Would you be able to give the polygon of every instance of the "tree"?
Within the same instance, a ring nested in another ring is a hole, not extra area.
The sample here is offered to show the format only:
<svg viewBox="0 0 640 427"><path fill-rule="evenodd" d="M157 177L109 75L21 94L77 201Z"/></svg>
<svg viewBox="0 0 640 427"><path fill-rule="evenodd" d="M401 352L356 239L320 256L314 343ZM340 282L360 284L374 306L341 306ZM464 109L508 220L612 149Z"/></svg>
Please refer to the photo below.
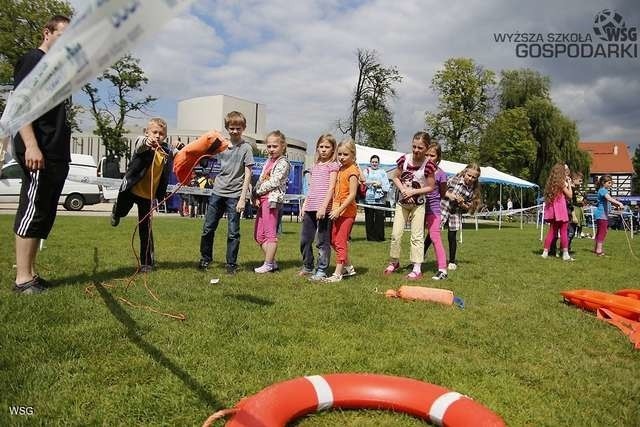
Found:
<svg viewBox="0 0 640 427"><path fill-rule="evenodd" d="M551 167L556 163L567 163L571 169L582 171L587 177L590 161L589 154L580 150L578 146L579 136L575 122L567 118L550 100L534 97L525 104L533 136L537 143L537 149L532 178L539 186L544 186Z"/></svg>
<svg viewBox="0 0 640 427"><path fill-rule="evenodd" d="M502 70L499 85L499 92L500 106L502 110L525 106L526 102L535 97L546 99L550 99L550 77L541 75L538 71L528 69L520 69L516 70Z"/></svg>
<svg viewBox="0 0 640 427"><path fill-rule="evenodd" d="M537 145L532 134L526 109L519 107L501 111L488 126L481 138L479 146L479 160L481 164L489 164L499 169L528 180L532 178L532 167L536 159Z"/></svg>
<svg viewBox="0 0 640 427"><path fill-rule="evenodd" d="M436 139L443 140L443 157L453 161L468 162L478 160L478 146L481 135L490 119L493 97L492 93L495 82L495 73L476 64L471 58L451 58L446 61L442 70L437 71L431 83L431 87L438 95L438 112L426 112L426 122L432 136Z"/></svg>
<svg viewBox="0 0 640 427"><path fill-rule="evenodd" d="M403 79L395 67L383 67L380 63L376 51L358 49L357 53L358 63L358 78L352 100L350 117L345 124L338 121L338 128L345 134L349 134L353 140L365 140L361 142L376 144L380 148L392 149L394 143L395 131L393 131L393 119L392 114L387 104L389 98L395 97L396 93L393 84Z"/></svg>
<svg viewBox="0 0 640 427"><path fill-rule="evenodd" d="M636 195L640 194L640 145L636 147L632 161L634 171L634 175L632 179L632 194Z"/></svg>
<svg viewBox="0 0 640 427"><path fill-rule="evenodd" d="M395 131L393 125L393 121L392 114L386 109L367 109L359 119L362 136L361 141L364 145L382 149L393 149L393 143L395 140Z"/></svg>
<svg viewBox="0 0 640 427"><path fill-rule="evenodd" d="M60 0L0 0L0 50L0 86L13 87L13 68L19 58L27 51L40 45L42 41L42 30L47 21L54 15L59 14L71 17L73 10L68 1ZM4 109L5 104L4 97L0 93L0 115Z"/></svg>
<svg viewBox="0 0 640 427"><path fill-rule="evenodd" d="M515 169L505 168L511 172L525 177L543 187L546 182L548 172L554 164L560 162L568 164L572 170L577 170L588 176L590 158L588 154L580 150L578 145L579 135L575 123L567 117L555 106L550 97L550 79L531 69L502 70L498 96L501 110L483 137L481 147L481 162L497 165L508 163ZM512 162L511 157L519 150L509 146L509 139L526 141L521 155L528 153L531 148L530 141L533 140L535 157L524 156L531 161L526 169L524 163Z"/></svg>
<svg viewBox="0 0 640 427"><path fill-rule="evenodd" d="M156 98L149 96L138 97L136 92L142 92L144 85L149 81L139 64L139 60L128 54L102 73L97 79L99 83L109 82L111 86L103 90L108 98L104 102L98 88L90 83L82 89L89 97L91 103L90 112L96 123L95 134L101 137L107 153L107 157L111 159L124 156L129 157L130 153L124 135L127 131L125 127L126 118L132 118L131 112L144 112L147 106L154 102Z"/></svg>

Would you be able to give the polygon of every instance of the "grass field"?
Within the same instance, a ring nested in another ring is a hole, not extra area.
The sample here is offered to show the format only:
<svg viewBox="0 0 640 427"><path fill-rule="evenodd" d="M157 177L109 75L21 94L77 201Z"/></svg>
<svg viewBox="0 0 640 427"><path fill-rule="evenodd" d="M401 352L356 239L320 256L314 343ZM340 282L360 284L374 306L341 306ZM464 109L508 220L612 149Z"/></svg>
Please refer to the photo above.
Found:
<svg viewBox="0 0 640 427"><path fill-rule="evenodd" d="M509 426L640 426L640 354L619 331L591 315L563 304L558 291L580 287L608 291L638 286L638 267L623 232L610 232L605 247L609 257L597 258L591 253L592 240L575 240L575 263L539 258L541 246L535 226L521 230L511 223L499 231L494 225L466 231L459 249L459 269L442 283L425 278L421 285L447 287L465 300L466 310L420 302L387 300L377 292L407 284L403 275L381 276L388 254L388 243L367 243L361 223L354 228L351 254L359 275L331 285L312 284L297 277L299 224L285 222L279 250L280 273L256 275L251 270L261 263L261 252L252 240L252 221L243 221L240 260L243 271L234 277L223 274L226 222L215 244L215 262L207 273L196 270L201 220L161 217L154 222L159 270L137 278L128 290L124 285L135 269L130 240L135 220L126 217L118 228L111 228L106 217L60 217L39 259L39 272L57 286L46 294L28 297L11 294L13 254L12 215L0 215L0 323L0 426L11 425L200 425L212 411L227 407L273 383L304 375L343 372L367 372L411 377L464 393L501 415ZM373 411L335 411L312 415L296 423L301 426L425 425L409 416ZM187 315L182 322L124 304L120 297L164 311ZM9 406L32 406L33 416L11 416ZM160 298L155 303L145 289L145 281ZM431 272L435 269L431 252L424 271ZM640 254L640 239L633 239L630 246ZM84 292L89 285L97 285L92 296ZM408 244L406 240L403 264L407 264ZM214 276L221 279L218 285L208 284Z"/></svg>

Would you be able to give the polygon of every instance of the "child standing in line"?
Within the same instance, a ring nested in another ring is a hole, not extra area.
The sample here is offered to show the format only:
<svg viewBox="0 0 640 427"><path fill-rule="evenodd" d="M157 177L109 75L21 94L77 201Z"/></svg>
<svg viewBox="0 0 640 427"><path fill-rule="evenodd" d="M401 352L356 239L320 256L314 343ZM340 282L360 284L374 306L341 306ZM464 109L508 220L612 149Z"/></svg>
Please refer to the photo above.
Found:
<svg viewBox="0 0 640 427"><path fill-rule="evenodd" d="M164 119L158 118L151 118L144 133L145 137L135 151L132 157L122 182L116 202L113 206L111 217L111 225L115 227L119 224L121 217L125 217L136 203L138 210L140 249L140 265L139 270L146 273L152 271L155 263L153 237L151 226L152 201L164 199L169 178L172 155L172 151L165 141L167 133L167 125Z"/></svg>
<svg viewBox="0 0 640 427"><path fill-rule="evenodd" d="M424 255L433 241L438 271L432 278L434 280L444 280L448 278L447 269L447 260L442 242L440 229L441 225L441 199L445 194L447 187L447 178L446 174L439 166L434 173L435 185L433 191L427 193L426 202L425 228L429 231L424 243ZM438 166L441 159L441 146L438 142L433 142L427 147L426 158Z"/></svg>
<svg viewBox="0 0 640 427"><path fill-rule="evenodd" d="M457 250L457 231L462 228L462 214L467 212L474 213L477 209L480 203L480 190L479 179L481 172L480 167L475 163L470 163L463 170L448 181L447 189L444 197L441 203L441 218L442 224L447 226L448 230L449 257L448 270L457 270L456 254Z"/></svg>
<svg viewBox="0 0 640 427"><path fill-rule="evenodd" d="M331 248L330 236L331 230L331 222L328 215L336 183L336 179L340 166L336 161L336 141L332 134L322 134L317 141L315 162L310 171L309 189L302 207L302 229L300 237L300 250L303 262L303 266L297 275L302 276L310 276L311 280L321 280L327 277L326 273L329 263ZM317 235L318 265L314 273L314 264L313 243Z"/></svg>
<svg viewBox="0 0 640 427"><path fill-rule="evenodd" d="M571 201L572 208L570 214L569 235L569 249L571 253L572 240L576 237L579 238L584 220L584 212L582 206L584 202L584 195L581 188L583 183L583 174L578 171L571 174L572 186L572 191L573 193Z"/></svg>
<svg viewBox="0 0 640 427"><path fill-rule="evenodd" d="M200 259L198 269L207 270L213 258L213 245L216 231L220 220L225 212L227 216L227 231L226 270L227 274L235 274L238 270L237 260L240 244L240 218L245 206L252 175L252 167L254 163L252 146L241 137L246 127L246 118L241 112L233 111L225 116L225 127L229 133L230 141L232 146L215 156L220 163L220 170L214 182L206 213L200 240Z"/></svg>
<svg viewBox="0 0 640 427"><path fill-rule="evenodd" d="M577 172L571 173L571 182L573 182L573 197L570 202L573 206L573 211L571 217L571 226L573 229L573 234L569 232L569 250L571 250L571 240L575 237L581 238L582 234L582 228L584 225L584 191L582 188L583 177L582 172Z"/></svg>
<svg viewBox="0 0 640 427"><path fill-rule="evenodd" d="M356 145L350 138L339 143L337 147L337 159L340 165L337 176L329 219L333 221L331 231L331 244L336 253L336 266L333 275L323 280L330 283L342 281L343 275L351 276L356 274L354 268L349 261L348 250L349 238L355 219L357 211L356 198L357 189L361 172L355 163L356 155Z"/></svg>
<svg viewBox="0 0 640 427"><path fill-rule="evenodd" d="M623 209L624 205L609 194L610 190L613 185L613 180L611 175L604 175L599 178L597 186L597 207L594 213L594 219L596 222L596 231L594 252L598 256L604 256L603 247L608 228L608 217L611 203Z"/></svg>
<svg viewBox="0 0 640 427"><path fill-rule="evenodd" d="M567 205L567 200L572 199L572 192L571 183L565 171L565 165L557 162L552 168L545 187L545 198L544 219L550 223L550 227L545 239L543 252L541 256L544 258L548 257L550 247L555 235L560 232L561 247L563 252L562 260L566 261L573 261L568 250L568 229L569 219Z"/></svg>
<svg viewBox="0 0 640 427"><path fill-rule="evenodd" d="M279 214L284 200L290 168L290 163L284 155L286 151L286 139L284 134L278 130L269 133L266 138L266 149L269 157L264 166L253 191L254 204L257 208L257 212L254 230L255 241L259 244L264 254L264 264L254 269L255 273L259 274L277 271L278 267L275 258L278 240L277 234Z"/></svg>
<svg viewBox="0 0 640 427"><path fill-rule="evenodd" d="M436 168L435 164L427 159L426 155L431 140L429 134L421 131L414 135L412 141L412 153L401 156L397 161L397 167L393 174L393 181L400 193L395 212L390 249L390 261L383 273L387 276L400 268L399 259L401 251L401 242L407 220L411 217L411 247L410 258L414 268L406 277L410 280L418 280L422 278L421 267L424 257L424 229L425 207L425 195L433 190L435 186L434 172Z"/></svg>

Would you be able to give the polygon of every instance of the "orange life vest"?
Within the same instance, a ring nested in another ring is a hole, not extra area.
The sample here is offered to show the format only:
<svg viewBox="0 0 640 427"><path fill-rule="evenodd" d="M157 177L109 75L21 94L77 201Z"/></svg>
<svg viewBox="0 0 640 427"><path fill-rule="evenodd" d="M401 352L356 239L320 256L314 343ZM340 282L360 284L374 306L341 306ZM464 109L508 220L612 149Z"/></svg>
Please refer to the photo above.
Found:
<svg viewBox="0 0 640 427"><path fill-rule="evenodd" d="M213 156L225 150L229 147L229 142L217 131L213 130L206 133L187 145L175 155L174 159L173 168L180 184L187 184L191 177L192 170L200 159Z"/></svg>

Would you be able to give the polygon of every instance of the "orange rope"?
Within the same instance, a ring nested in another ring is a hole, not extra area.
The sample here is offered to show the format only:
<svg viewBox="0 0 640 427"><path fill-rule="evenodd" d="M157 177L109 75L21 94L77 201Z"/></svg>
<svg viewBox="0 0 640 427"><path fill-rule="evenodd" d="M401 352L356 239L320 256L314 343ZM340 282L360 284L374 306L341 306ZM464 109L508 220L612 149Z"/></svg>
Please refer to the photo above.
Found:
<svg viewBox="0 0 640 427"><path fill-rule="evenodd" d="M163 202L164 203L178 191L184 184L178 182L178 186L167 196L163 200L158 202L155 206L151 206L149 212L141 219L138 222L134 228L131 238L131 248L137 263L137 269L128 279L124 290L128 290L130 286L134 283L136 277L140 271L141 265L141 260L135 248L135 236L140 224L149 217L149 230L147 248L149 248L152 237L152 222L153 214ZM186 315L182 313L175 314L161 311L147 305L137 304L119 296L118 300L134 308L140 308L163 316L182 321L186 320ZM148 294L157 302L161 302L154 291L149 286L145 274L143 284ZM150 193L153 198L153 173L154 163L152 160L150 179ZM95 283L85 288L85 292L88 296L93 297L93 290L96 286ZM192 169L196 167L203 158L212 157L212 155L205 154L199 157ZM104 288L117 289L116 285L101 283ZM161 147L157 147L163 154L168 155Z"/></svg>

